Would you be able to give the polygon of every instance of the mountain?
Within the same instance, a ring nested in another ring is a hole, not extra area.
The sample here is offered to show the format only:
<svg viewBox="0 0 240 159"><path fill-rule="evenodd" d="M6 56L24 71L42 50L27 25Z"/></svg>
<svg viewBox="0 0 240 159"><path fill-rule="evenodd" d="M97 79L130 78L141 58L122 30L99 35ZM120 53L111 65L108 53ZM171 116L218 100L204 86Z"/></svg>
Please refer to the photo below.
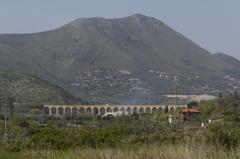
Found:
<svg viewBox="0 0 240 159"><path fill-rule="evenodd" d="M61 104L75 100L72 96L67 93L62 89L56 86L52 85L47 82L40 79L23 73L10 71L0 71L0 97L2 98L13 97L18 104L17 106L19 110L23 111L33 107L37 107L45 103L59 103Z"/></svg>
<svg viewBox="0 0 240 159"><path fill-rule="evenodd" d="M215 53L214 56L227 63L233 67L236 68L240 68L240 60L237 59L231 56L227 55L223 53L217 52L219 53Z"/></svg>
<svg viewBox="0 0 240 159"><path fill-rule="evenodd" d="M240 60L237 59L231 56L227 55L223 53L215 53L214 56L219 59L226 63L227 63L233 68L229 69L225 69L224 72L230 76L236 79L240 79Z"/></svg>
<svg viewBox="0 0 240 159"><path fill-rule="evenodd" d="M81 18L54 30L44 32L28 34L6 34L0 35L0 69L21 71L36 76L61 87L73 95L90 101L120 103L142 103L163 101L159 96L161 95L174 93L175 85L178 85L178 92L186 94L215 94L220 91L230 91L239 87L238 79L232 78L230 73L238 70L231 64L219 57L210 53L159 20L155 18L139 14L126 17L113 19L97 18Z"/></svg>

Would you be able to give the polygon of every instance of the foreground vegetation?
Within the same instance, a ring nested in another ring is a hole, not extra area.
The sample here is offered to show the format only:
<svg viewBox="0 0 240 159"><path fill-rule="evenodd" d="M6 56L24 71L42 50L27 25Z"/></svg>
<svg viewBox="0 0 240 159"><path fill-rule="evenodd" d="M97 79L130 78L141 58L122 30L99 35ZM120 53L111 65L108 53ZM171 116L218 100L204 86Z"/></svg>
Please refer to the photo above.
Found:
<svg viewBox="0 0 240 159"><path fill-rule="evenodd" d="M182 123L175 120L175 124L169 124L165 115L160 114L150 115L146 114L139 119L138 116L116 118L96 119L95 121L85 118L81 126L68 123L75 120L71 118L44 118L46 125L39 125L35 124L33 119L29 118L16 118L12 120L8 130L8 141L1 141L0 150L0 158L15 158L19 159L24 158L44 159L67 158L71 159L78 158L101 158L114 158L118 159L123 158L129 159L140 158L154 158L173 159L182 158L201 159L210 158L215 159L240 158L240 127L232 123L217 122L210 124L204 129L199 126L197 121L193 122ZM1 123L1 130L3 130L3 122ZM1 136L3 136L3 131L1 131Z"/></svg>
<svg viewBox="0 0 240 159"><path fill-rule="evenodd" d="M237 94L225 98L221 98L217 100L208 102L202 102L197 106L204 112L203 116L189 116L185 121L175 114L172 125L168 121L169 114L163 113L134 115L114 118L110 117L103 118L90 116L80 116L59 118L57 117L31 116L12 116L7 119L7 130L4 129L4 117L0 115L0 134L1 138L0 147L0 158L15 158L19 159L24 158L44 159L71 158L71 159L78 158L98 158L110 158L117 159L124 158L128 159L141 158L177 159L181 158L198 159L208 158L217 159L240 158L240 129L238 109L240 99ZM207 124L206 122L208 118L212 118L214 122ZM206 123L205 127L200 127L203 121ZM191 104L190 107L197 104Z"/></svg>
<svg viewBox="0 0 240 159"><path fill-rule="evenodd" d="M143 146L136 148L127 149L113 148L97 149L89 148L85 149L65 150L36 150L20 152L14 152L0 151L0 159L26 159L24 158L31 159L124 159L182 159L236 159L240 158L240 149L235 150L225 150L224 148L220 148L216 149L215 147L207 145L189 144L191 145L157 145Z"/></svg>

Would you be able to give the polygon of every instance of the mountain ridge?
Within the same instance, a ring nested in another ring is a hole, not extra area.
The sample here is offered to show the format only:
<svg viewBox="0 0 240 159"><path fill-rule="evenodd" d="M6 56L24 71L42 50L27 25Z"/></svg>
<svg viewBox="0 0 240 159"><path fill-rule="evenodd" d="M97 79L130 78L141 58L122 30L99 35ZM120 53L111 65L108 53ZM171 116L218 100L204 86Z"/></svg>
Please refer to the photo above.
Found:
<svg viewBox="0 0 240 159"><path fill-rule="evenodd" d="M0 36L0 69L16 70L32 74L59 86L63 88L75 96L79 96L90 100L104 102L115 102L119 103L131 101L136 99L139 103L146 102L155 102L159 99L157 94L166 94L174 92L174 85L178 84L184 87L179 90L183 93L213 93L228 89L224 85L228 82L231 86L231 90L238 86L238 78L233 81L223 78L231 73L238 70L226 61L212 54L156 18L146 16L139 14L128 16L129 17L108 19L104 18L80 18L54 30L31 34L11 35L5 34Z"/></svg>

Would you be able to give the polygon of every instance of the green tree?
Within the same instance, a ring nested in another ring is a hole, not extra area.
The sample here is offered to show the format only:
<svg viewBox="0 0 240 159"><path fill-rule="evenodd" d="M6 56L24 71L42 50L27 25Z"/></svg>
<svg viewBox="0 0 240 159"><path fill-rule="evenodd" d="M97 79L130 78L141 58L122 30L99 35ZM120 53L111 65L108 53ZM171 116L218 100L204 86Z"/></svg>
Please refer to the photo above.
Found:
<svg viewBox="0 0 240 159"><path fill-rule="evenodd" d="M168 105L166 105L166 107L164 109L164 113L166 113L166 115L169 111Z"/></svg>
<svg viewBox="0 0 240 159"><path fill-rule="evenodd" d="M146 140L146 144L149 144L150 138L157 134L163 129L167 128L168 123L167 120L167 115L162 114L158 113L157 113L153 115L151 114L145 114L140 120L139 119L135 125L137 126L137 133L141 133Z"/></svg>
<svg viewBox="0 0 240 159"><path fill-rule="evenodd" d="M205 115L212 115L214 111L216 108L216 102L213 100L209 101L204 101L200 103L200 108L201 112Z"/></svg>
<svg viewBox="0 0 240 159"><path fill-rule="evenodd" d="M198 102L196 101L192 101L188 103L187 107L190 109L194 107L198 107Z"/></svg>

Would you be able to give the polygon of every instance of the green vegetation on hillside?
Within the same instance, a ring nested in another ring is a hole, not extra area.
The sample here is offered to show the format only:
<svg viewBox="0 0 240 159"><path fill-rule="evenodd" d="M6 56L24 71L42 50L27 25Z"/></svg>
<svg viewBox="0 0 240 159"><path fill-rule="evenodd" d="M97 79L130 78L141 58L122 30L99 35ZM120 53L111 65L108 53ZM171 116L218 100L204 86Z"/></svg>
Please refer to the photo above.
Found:
<svg viewBox="0 0 240 159"><path fill-rule="evenodd" d="M52 85L47 82L35 77L25 74L19 72L7 71L1 71L0 74L0 96L1 100L11 97L14 100L15 104L15 109L22 111L26 111L28 112L32 109L30 108L35 108L41 106L42 104L49 103L65 103L74 99L73 97L72 97L62 89L56 86Z"/></svg>

